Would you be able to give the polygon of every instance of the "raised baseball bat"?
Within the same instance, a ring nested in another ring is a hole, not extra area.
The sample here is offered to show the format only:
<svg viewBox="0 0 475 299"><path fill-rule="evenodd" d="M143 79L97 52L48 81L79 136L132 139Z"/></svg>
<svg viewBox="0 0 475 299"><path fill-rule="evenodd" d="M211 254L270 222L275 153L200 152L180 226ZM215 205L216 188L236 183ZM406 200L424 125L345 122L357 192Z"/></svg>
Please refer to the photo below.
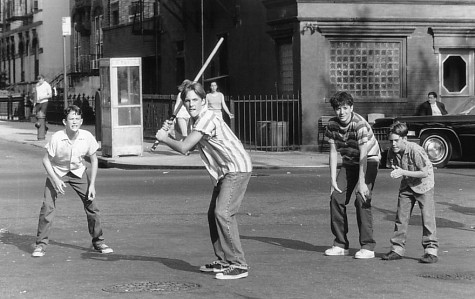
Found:
<svg viewBox="0 0 475 299"><path fill-rule="evenodd" d="M194 82L196 82L202 75L209 64L221 45L225 38L221 37L218 41L212 52L210 54L198 73L195 77L193 81ZM180 104L174 112L173 110L173 115L170 116L169 120L172 121L176 118L176 114L181 108L183 104L182 100ZM159 143L157 139L152 146L151 151L155 150Z"/></svg>

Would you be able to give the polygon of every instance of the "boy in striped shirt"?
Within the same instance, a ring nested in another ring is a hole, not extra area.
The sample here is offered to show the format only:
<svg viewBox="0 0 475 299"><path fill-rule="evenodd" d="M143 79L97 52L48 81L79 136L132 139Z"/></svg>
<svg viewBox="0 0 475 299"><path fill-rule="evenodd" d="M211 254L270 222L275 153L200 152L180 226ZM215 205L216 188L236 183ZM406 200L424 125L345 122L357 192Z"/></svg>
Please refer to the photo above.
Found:
<svg viewBox="0 0 475 299"><path fill-rule="evenodd" d="M252 171L252 165L250 157L239 140L223 120L206 108L206 94L201 84L194 82L185 85L180 95L193 123L192 132L184 139L180 141L169 138L167 132L173 123L167 120L156 135L157 140L166 144L173 149L184 154L196 146L214 184L214 188L208 212L208 218L211 240L217 260L200 268L201 271L217 273L215 279L236 279L248 277L248 266L245 260L240 241L236 216L244 196Z"/></svg>
<svg viewBox="0 0 475 299"><path fill-rule="evenodd" d="M347 237L348 225L346 206L350 201L353 191L356 190L356 198L355 203L359 233L359 241L361 249L355 254L355 258L360 259L374 258L375 241L373 237L373 221L371 207L372 191L377 174L380 158L380 152L379 145L373 134L372 129L366 120L361 116L353 111L353 99L350 93L344 92L338 92L329 100L336 116L329 120L325 134L330 146L329 160L331 181L331 199L330 203L331 213L331 230L335 237L333 246L325 251L325 255L330 256L349 255L349 242ZM342 159L341 169L337 172L337 152L340 152Z"/></svg>

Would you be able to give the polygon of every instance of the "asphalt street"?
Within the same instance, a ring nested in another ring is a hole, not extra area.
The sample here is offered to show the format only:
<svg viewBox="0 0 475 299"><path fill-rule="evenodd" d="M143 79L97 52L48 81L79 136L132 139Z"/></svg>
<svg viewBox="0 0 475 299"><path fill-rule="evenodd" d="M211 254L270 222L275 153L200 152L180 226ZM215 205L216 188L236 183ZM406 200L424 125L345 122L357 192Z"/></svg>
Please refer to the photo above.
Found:
<svg viewBox="0 0 475 299"><path fill-rule="evenodd" d="M327 168L259 169L254 172L239 215L240 233L247 260L251 266L249 278L233 281L220 281L198 271L199 266L213 260L207 225L206 213L211 192L211 181L204 170L137 170L99 169L97 184L97 199L102 212L106 242L116 251L108 256L91 251L85 216L80 202L70 188L59 201L50 245L42 258L31 257L45 177L41 162L43 148L0 140L1 173L0 182L2 206L0 214L0 262L3 270L0 275L0 298L375 298L472 298L475 294L475 203L473 198L475 166L467 164L455 164L448 168L436 170L436 211L440 252L440 262L432 265L418 264L417 259L422 255L420 213L416 206L410 224L406 259L390 262L380 260L381 255L388 251L396 207L397 182L389 178L389 170L380 170L373 197L375 238L377 242L375 259L357 260L352 257L327 257L322 254L333 242L329 224L329 177ZM354 205L348 204L350 251L352 255L359 249Z"/></svg>

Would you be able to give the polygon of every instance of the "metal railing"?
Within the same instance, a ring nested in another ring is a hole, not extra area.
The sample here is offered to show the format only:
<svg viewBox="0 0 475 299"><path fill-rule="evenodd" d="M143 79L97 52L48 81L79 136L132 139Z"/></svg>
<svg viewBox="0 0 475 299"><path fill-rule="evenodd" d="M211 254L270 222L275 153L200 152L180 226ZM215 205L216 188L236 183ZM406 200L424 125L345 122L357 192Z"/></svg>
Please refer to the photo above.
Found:
<svg viewBox="0 0 475 299"><path fill-rule="evenodd" d="M290 96L284 97L247 95L249 96L229 97L229 107L235 118L229 121L224 113L225 120L231 123L231 128L247 150L276 151L299 150L301 145L301 105L299 96ZM161 127L164 121L171 115L176 95L159 95L143 94L143 125L144 137L153 139L157 130ZM83 111L86 124L95 124L95 100L93 96L69 94L68 99L68 104L82 105ZM24 108L23 98L15 100L0 100L0 117L10 120L21 119ZM48 122L61 122L63 115L64 104L62 95L58 94L51 99L48 108L47 116Z"/></svg>
<svg viewBox="0 0 475 299"><path fill-rule="evenodd" d="M174 102L176 98L176 95L159 95L145 94L142 96L143 104L143 128L144 138L155 139L155 135L158 129L160 129L165 120L169 118L172 113Z"/></svg>
<svg viewBox="0 0 475 299"><path fill-rule="evenodd" d="M231 121L231 127L237 136L248 150L273 151L278 151L295 150L300 149L301 141L301 108L299 96L267 96L248 95L248 96L230 97L230 106L231 112L236 116Z"/></svg>
<svg viewBox="0 0 475 299"><path fill-rule="evenodd" d="M23 96L9 96L7 97L0 97L0 119L5 120L25 120L25 104Z"/></svg>

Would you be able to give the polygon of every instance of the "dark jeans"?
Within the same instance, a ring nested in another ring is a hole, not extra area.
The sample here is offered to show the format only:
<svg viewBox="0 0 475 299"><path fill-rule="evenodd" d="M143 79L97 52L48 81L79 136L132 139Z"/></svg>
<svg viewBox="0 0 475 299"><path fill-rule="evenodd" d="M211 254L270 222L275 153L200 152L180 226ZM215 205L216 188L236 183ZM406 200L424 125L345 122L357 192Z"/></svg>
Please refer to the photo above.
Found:
<svg viewBox="0 0 475 299"><path fill-rule="evenodd" d="M236 215L238 212L250 179L252 173L228 173L220 180L214 189L208 212L208 220L211 240L215 254L220 261L228 264L232 264L246 268L247 264L245 260L240 240Z"/></svg>
<svg viewBox="0 0 475 299"><path fill-rule="evenodd" d="M348 222L346 210L346 206L350 200L359 178L359 165L343 165L339 171L337 177L337 184L342 193L334 190L331 195L330 207L331 213L331 230L335 237L333 246L349 249L349 242L347 237L348 229ZM370 193L365 202L360 193L356 193L355 207L356 207L357 222L359 231L359 240L361 249L374 250L376 243L373 237L373 220L371 206L372 192L378 171L379 161L368 161L365 179L365 182L368 187Z"/></svg>
<svg viewBox="0 0 475 299"><path fill-rule="evenodd" d="M87 194L89 185L89 178L86 171L85 171L81 179L70 172L61 179L66 183L68 183L79 196L83 203L87 218L89 232L92 238L92 244L98 244L103 243L102 231L99 210L96 205L96 200L91 201L87 198ZM45 247L49 242L49 236L52 226L55 213L56 202L58 195L49 177L46 180L44 195L44 200L40 211L37 235L36 244Z"/></svg>
<svg viewBox="0 0 475 299"><path fill-rule="evenodd" d="M42 103L38 103L35 105L35 109L36 117L38 118L42 118L40 117L46 118L46 117L48 102L44 102Z"/></svg>

